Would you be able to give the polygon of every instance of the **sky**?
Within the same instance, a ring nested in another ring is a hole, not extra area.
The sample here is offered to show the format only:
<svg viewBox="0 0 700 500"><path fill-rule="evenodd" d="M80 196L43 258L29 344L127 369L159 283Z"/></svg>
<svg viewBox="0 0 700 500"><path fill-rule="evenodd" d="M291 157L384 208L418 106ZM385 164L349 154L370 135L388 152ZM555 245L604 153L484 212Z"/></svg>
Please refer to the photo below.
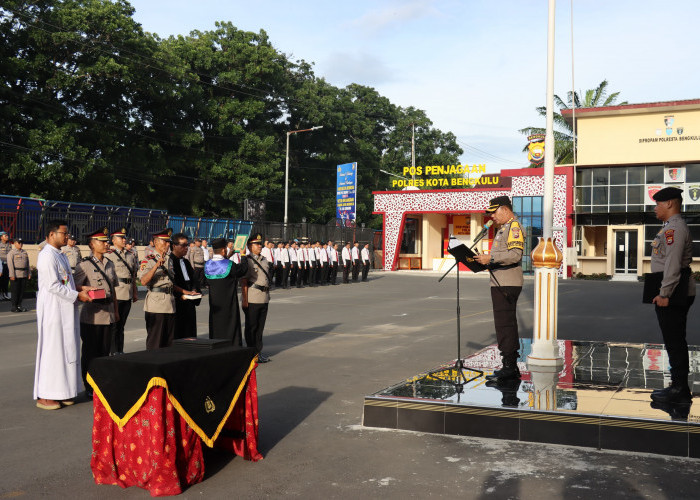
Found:
<svg viewBox="0 0 700 500"><path fill-rule="evenodd" d="M257 32L264 30L276 48L295 59L314 63L314 73L339 87L354 83L370 86L399 106L423 109L439 130L453 132L464 151L461 164L486 164L488 173L527 165L527 154L522 151L526 138L517 130L529 126L545 127L545 120L534 109L545 104L546 88L548 0L381 0L344 2L328 1L174 0L130 0L136 11L134 16L144 30L165 37L215 29L215 21L229 21L239 29ZM572 88L581 93L607 79L610 91L621 91L619 101L640 103L700 98L700 37L696 23L700 16L700 0L558 0L556 10L555 63L555 93L563 98Z"/></svg>

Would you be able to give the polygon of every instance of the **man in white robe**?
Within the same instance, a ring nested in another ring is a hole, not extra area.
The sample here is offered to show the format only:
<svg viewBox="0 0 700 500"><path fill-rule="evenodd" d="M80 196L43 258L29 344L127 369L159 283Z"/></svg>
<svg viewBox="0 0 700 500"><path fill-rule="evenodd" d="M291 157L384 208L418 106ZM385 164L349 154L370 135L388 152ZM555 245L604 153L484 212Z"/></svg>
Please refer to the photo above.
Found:
<svg viewBox="0 0 700 500"><path fill-rule="evenodd" d="M37 407L44 409L59 409L63 405L73 404L72 399L76 397L81 383L80 354L80 328L78 316L78 301L87 302L92 301L87 292L93 287L83 287L80 293L76 290L69 261L60 249L66 244L68 232L66 223L62 221L50 221L47 228L47 243L39 254L37 263L38 281L38 288L36 309L37 313L38 339L33 398L37 400Z"/></svg>

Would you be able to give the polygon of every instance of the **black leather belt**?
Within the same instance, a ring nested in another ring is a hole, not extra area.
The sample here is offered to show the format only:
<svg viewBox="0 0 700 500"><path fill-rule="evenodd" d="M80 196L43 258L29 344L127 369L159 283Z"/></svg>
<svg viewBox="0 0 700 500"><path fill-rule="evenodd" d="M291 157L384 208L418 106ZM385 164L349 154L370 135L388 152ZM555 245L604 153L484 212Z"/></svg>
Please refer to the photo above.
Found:
<svg viewBox="0 0 700 500"><path fill-rule="evenodd" d="M497 264L493 265L494 266L490 268L493 270L505 270L514 268L522 266L521 265L520 261L519 263L501 266Z"/></svg>
<svg viewBox="0 0 700 500"><path fill-rule="evenodd" d="M29 269L26 267L22 268L14 267L15 271L26 271Z"/></svg>
<svg viewBox="0 0 700 500"><path fill-rule="evenodd" d="M257 284L252 284L254 285L250 285L254 288L264 292L268 292L269 291L269 287L262 286Z"/></svg>
<svg viewBox="0 0 700 500"><path fill-rule="evenodd" d="M150 289L151 292L158 293L165 293L169 294L172 293L172 289L173 290L171 286L167 286L165 287L158 287Z"/></svg>
<svg viewBox="0 0 700 500"><path fill-rule="evenodd" d="M198 265L199 264L195 264L193 267L196 269L202 269L204 268L204 264Z"/></svg>
<svg viewBox="0 0 700 500"><path fill-rule="evenodd" d="M132 283L132 279L130 278L118 278L118 281L126 284L130 284Z"/></svg>

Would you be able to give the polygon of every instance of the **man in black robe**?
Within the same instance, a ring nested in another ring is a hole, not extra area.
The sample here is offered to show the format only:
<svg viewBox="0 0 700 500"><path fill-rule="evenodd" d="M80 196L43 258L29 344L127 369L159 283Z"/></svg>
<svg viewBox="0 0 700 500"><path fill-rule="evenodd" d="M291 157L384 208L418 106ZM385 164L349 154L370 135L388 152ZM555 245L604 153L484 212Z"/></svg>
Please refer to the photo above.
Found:
<svg viewBox="0 0 700 500"><path fill-rule="evenodd" d="M238 279L246 275L248 268L247 258L242 255L240 265L226 258L226 239L218 238L212 241L213 257L205 263L205 276L209 285L209 302L210 306L209 319L209 338L228 339L236 346L242 345L242 333L238 300Z"/></svg>
<svg viewBox="0 0 700 500"><path fill-rule="evenodd" d="M193 300L187 297L202 293L193 268L186 256L189 244L188 237L181 232L172 236L171 266L172 280L174 285L173 290L176 307L175 339L197 337L196 308L201 302L201 297Z"/></svg>

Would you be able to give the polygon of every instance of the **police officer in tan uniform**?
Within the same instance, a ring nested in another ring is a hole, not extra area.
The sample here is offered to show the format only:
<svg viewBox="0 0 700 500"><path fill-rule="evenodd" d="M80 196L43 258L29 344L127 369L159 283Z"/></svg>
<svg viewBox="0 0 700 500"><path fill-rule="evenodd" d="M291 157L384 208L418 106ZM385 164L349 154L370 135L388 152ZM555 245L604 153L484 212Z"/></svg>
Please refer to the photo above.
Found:
<svg viewBox="0 0 700 500"><path fill-rule="evenodd" d="M204 257L204 250L202 247L202 241L199 237L194 240L194 246L190 247L187 257L194 271L194 281L197 288L199 289L203 286L204 272L204 265L206 261Z"/></svg>
<svg viewBox="0 0 700 500"><path fill-rule="evenodd" d="M258 352L258 361L263 364L271 360L262 354L263 341L262 337L268 311L268 306L270 298L270 287L272 275L272 264L261 254L263 239L261 235L257 234L248 241L248 272L241 280L242 294L242 306L245 317L245 334L246 346L256 348Z"/></svg>
<svg viewBox="0 0 700 500"><path fill-rule="evenodd" d="M10 297L8 293L8 286L9 278L7 258L8 253L12 250L12 245L10 241L8 233L4 231L0 231L0 300L10 300Z"/></svg>
<svg viewBox="0 0 700 500"><path fill-rule="evenodd" d="M26 288L26 283L31 277L31 270L29 264L29 258L27 252L22 248L23 244L21 237L13 240L13 248L8 252L7 257L8 274L10 282L11 302L11 312L26 312L28 309L21 307L24 292Z"/></svg>
<svg viewBox="0 0 700 500"><path fill-rule="evenodd" d="M147 333L146 348L150 350L171 346L174 337L175 327L175 298L173 294L173 284L170 258L168 254L172 235L172 228L167 228L153 235L154 253L147 256L141 263L138 276L142 284L148 287L144 308Z"/></svg>
<svg viewBox="0 0 700 500"><path fill-rule="evenodd" d="M516 312L517 301L523 287L523 275L521 263L524 249L524 234L519 222L512 210L510 199L505 195L492 199L486 213L490 214L498 229L493 241L490 254L476 256L477 262L487 266L491 275L491 294L495 327L498 345L503 362L503 367L485 378L498 382L519 379L520 373L517 364L519 345L518 328Z"/></svg>
<svg viewBox="0 0 700 500"><path fill-rule="evenodd" d="M652 242L651 273L662 273L661 286L658 295L653 300L658 321L669 358L671 373L671 387L651 392L651 399L657 403L689 404L693 398L688 385L689 365L689 356L686 335L686 327L688 311L695 299L695 282L691 275L690 264L692 260L692 239L689 230L680 213L682 202L682 190L674 187L667 187L653 195L656 205L654 210L658 219L665 223Z"/></svg>
<svg viewBox="0 0 700 500"><path fill-rule="evenodd" d="M124 344L124 332L125 324L129 315L132 302L136 302L138 298L136 283L136 276L138 268L138 263L134 254L126 249L126 228L122 228L111 233L111 239L114 249L105 255L113 264L119 282L116 288L116 296L119 314L119 319L115 325L111 350L111 354L123 354Z"/></svg>
<svg viewBox="0 0 700 500"><path fill-rule="evenodd" d="M105 226L90 233L88 244L93 255L86 258L77 265L74 274L75 288L80 291L101 289L105 291L106 299L96 299L83 305L80 314L80 334L82 342L81 361L81 369L87 395L92 397L92 393L86 379L90 364L93 359L109 355L111 346L113 325L118 319L117 299L114 292L119 283L114 266L105 256L109 249L109 231Z"/></svg>
<svg viewBox="0 0 700 500"><path fill-rule="evenodd" d="M70 234L68 237L68 245L61 247L61 252L65 254L68 258L71 268L74 273L76 267L78 263L82 261L82 257L80 249L76 245L77 241L74 235Z"/></svg>

